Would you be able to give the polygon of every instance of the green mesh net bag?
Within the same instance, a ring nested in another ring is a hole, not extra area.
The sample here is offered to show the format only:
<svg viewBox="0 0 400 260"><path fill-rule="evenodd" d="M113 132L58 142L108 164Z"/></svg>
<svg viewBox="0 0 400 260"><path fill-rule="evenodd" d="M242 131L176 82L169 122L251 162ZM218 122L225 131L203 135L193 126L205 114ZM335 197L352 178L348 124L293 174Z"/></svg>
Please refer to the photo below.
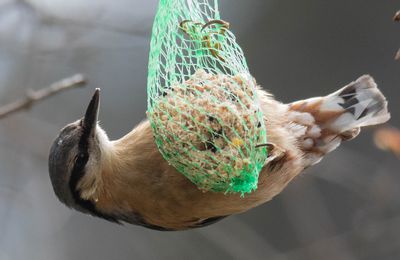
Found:
<svg viewBox="0 0 400 260"><path fill-rule="evenodd" d="M220 20L217 0L160 0L153 28L149 61L148 84L148 118L151 124L157 146L166 160L194 183L203 191L248 193L256 189L259 173L267 158L266 148L261 145L266 143L266 130L256 91L256 83L250 74L242 51L229 28L229 23Z"/></svg>

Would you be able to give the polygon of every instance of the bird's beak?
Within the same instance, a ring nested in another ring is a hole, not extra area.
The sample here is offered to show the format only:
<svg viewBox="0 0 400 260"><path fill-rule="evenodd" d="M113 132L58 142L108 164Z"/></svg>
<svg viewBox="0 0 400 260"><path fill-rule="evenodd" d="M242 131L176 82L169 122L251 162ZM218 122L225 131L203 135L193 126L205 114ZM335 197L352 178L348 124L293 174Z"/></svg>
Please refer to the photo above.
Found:
<svg viewBox="0 0 400 260"><path fill-rule="evenodd" d="M83 127L86 133L92 133L96 127L98 119L99 108L100 100L100 90L101 89L97 88L87 108L83 121Z"/></svg>

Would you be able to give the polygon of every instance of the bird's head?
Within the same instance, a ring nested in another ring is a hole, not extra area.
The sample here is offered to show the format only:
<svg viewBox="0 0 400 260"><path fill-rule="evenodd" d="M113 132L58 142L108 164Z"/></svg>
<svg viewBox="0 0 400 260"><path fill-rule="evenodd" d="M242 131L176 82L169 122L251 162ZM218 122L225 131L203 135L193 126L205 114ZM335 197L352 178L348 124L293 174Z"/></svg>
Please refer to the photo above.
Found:
<svg viewBox="0 0 400 260"><path fill-rule="evenodd" d="M48 164L50 177L53 187L55 193L60 200L62 202L68 206L87 213L95 214L95 208L93 199L91 197L95 191L95 187L90 187L96 185L94 176L98 175L101 170L102 151L104 143L109 141L105 133L98 124L98 118L100 98L100 90L97 88L94 94L83 118L65 126L55 140L50 151ZM88 178L93 183L88 183Z"/></svg>

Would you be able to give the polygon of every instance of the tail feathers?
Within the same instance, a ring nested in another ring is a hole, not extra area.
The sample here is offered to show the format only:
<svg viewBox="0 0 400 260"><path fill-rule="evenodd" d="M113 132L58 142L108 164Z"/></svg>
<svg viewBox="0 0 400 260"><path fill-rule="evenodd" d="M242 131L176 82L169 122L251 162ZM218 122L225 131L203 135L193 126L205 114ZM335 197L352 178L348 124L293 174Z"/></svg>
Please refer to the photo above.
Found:
<svg viewBox="0 0 400 260"><path fill-rule="evenodd" d="M328 127L338 132L344 132L356 128L384 123L390 119L390 115L387 108L387 103L386 99L377 87L377 86L372 77L365 75L356 80L338 91L324 98L320 108L323 111L336 111L342 114L330 122L326 122L327 126Z"/></svg>
<svg viewBox="0 0 400 260"><path fill-rule="evenodd" d="M297 129L296 133L298 136L299 144L305 152L305 156L308 157L310 165L317 163L325 154L330 152L338 147L342 141L349 140L355 137L359 134L361 127L384 123L390 119L390 115L387 108L387 103L386 99L377 87L372 77L365 75L354 82L335 92L327 96L314 98L295 102L289 105L289 116L290 124L292 129ZM304 126L304 132L298 131L299 126Z"/></svg>

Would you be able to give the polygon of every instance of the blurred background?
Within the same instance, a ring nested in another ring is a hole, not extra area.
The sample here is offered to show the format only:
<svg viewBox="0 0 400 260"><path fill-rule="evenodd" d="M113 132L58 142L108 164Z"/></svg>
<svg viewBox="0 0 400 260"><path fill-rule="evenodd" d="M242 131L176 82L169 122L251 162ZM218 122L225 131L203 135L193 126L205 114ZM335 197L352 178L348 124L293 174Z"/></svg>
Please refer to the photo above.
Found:
<svg viewBox="0 0 400 260"><path fill-rule="evenodd" d="M54 195L47 172L47 159L49 147L62 126L81 117L95 87L102 87L101 120L111 139L119 138L145 118L147 63L152 23L158 0L81 1L77 0L0 0L0 106L25 95L27 89L38 89L60 79L79 72L87 75L91 83L86 88L69 91L41 103L31 109L0 121L0 260L30 259L303 259L400 259L400 161L394 155L378 150L373 143L373 129L367 129L354 141L346 143L316 166L294 180L285 191L269 203L243 214L229 218L209 227L192 231L163 233L134 226L119 226L72 211L63 206ZM400 127L400 63L394 61L394 56L400 45L400 25L393 22L391 18L400 7L398 0L348 0L325 1L310 0L296 1L270 0L220 0L222 19L229 21L246 55L251 71L261 85L284 102L327 94L366 73L373 75L389 101L393 125Z"/></svg>

